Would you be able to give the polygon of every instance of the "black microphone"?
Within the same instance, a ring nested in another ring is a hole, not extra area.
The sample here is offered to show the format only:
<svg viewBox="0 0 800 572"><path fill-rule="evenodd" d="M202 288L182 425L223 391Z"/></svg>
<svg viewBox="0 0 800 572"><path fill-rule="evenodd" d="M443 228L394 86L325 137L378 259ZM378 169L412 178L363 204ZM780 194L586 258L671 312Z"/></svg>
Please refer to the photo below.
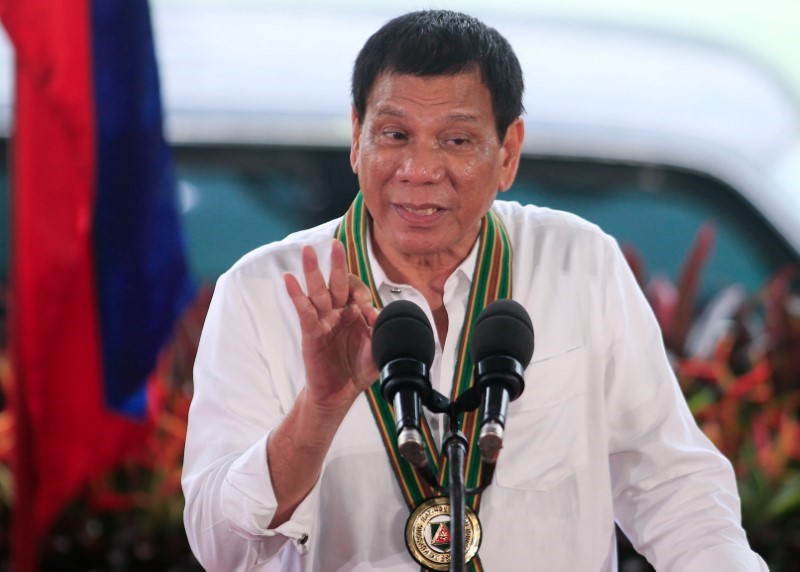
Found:
<svg viewBox="0 0 800 572"><path fill-rule="evenodd" d="M385 399L393 405L395 415L397 443L400 454L414 466L420 468L428 464L424 443L420 428L421 404L432 390L429 374L435 351L435 345L432 328L424 312L415 303L401 300L390 303L382 309L375 323L372 335L372 357L380 372L381 390Z"/></svg>
<svg viewBox="0 0 800 572"><path fill-rule="evenodd" d="M520 396L524 388L524 370L530 362L534 348L534 334L531 319L523 306L512 300L505 299L492 302L483 310L476 320L470 340L470 349L475 367L475 384L482 391L483 397L482 403L483 409L479 442L482 460L487 463L495 463L502 447L508 404Z"/></svg>

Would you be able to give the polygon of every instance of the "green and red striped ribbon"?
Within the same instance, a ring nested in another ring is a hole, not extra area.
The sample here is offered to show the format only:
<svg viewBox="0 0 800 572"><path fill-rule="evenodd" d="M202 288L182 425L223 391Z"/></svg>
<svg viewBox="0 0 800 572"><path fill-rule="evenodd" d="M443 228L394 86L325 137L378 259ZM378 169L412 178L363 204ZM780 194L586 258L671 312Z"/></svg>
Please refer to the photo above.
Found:
<svg viewBox="0 0 800 572"><path fill-rule="evenodd" d="M454 400L471 386L473 366L468 343L474 322L482 310L492 301L511 297L511 245L506 231L498 216L491 209L482 220L479 250L472 282L466 315L458 343L457 358L450 399ZM393 410L383 397L378 380L365 392L388 455L407 505L412 510L426 499L438 495L400 454L397 448ZM367 245L369 216L360 191L338 228L336 236L345 246L349 271L359 277L370 288L376 308L383 307L369 265ZM465 461L465 483L467 488L478 487L481 477L481 460L478 445L480 410L461 414L460 425L470 445ZM425 441L429 462L441 483L447 474L447 458L442 459L436 448L427 420L423 417L421 430ZM481 494L469 496L466 503L478 514ZM484 570L477 555L466 567L472 571Z"/></svg>

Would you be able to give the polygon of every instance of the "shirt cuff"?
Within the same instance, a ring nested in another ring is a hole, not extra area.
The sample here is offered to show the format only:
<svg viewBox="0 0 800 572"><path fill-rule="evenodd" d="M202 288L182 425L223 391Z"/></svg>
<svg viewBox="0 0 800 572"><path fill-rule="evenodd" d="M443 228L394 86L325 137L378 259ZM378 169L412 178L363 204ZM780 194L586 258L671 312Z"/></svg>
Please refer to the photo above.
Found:
<svg viewBox="0 0 800 572"><path fill-rule="evenodd" d="M292 540L299 553L303 554L308 550L306 545L314 523L318 504L318 496L321 478L319 478L312 489L298 506L288 521L273 529L268 528L277 510L277 503L271 481L267 455L268 433L233 462L227 472L221 492L223 513L231 529L247 538L254 539L280 535Z"/></svg>
<svg viewBox="0 0 800 572"><path fill-rule="evenodd" d="M684 570L688 572L707 572L711 570L724 570L728 572L769 572L768 567L760 556L744 545L724 544L714 546L704 550L691 559Z"/></svg>

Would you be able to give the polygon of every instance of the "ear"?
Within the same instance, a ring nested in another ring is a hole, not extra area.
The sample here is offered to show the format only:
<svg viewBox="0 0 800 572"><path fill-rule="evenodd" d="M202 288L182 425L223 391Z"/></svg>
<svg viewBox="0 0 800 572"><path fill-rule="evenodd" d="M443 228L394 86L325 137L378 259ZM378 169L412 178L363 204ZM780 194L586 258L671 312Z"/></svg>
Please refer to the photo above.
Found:
<svg viewBox="0 0 800 572"><path fill-rule="evenodd" d="M518 169L524 137L524 124L522 118L517 118L508 128L501 149L501 165L498 189L501 193L507 191L513 184Z"/></svg>
<svg viewBox="0 0 800 572"><path fill-rule="evenodd" d="M350 157L351 167L354 173L358 174L358 159L360 144L360 134L361 132L360 125L355 107L351 107L351 119L352 129L351 148Z"/></svg>

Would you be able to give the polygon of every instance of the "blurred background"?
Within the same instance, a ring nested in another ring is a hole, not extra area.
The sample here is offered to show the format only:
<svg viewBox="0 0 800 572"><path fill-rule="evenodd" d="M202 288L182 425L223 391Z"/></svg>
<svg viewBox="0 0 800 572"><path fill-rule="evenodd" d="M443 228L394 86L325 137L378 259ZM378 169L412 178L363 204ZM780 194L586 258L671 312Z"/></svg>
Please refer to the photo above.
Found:
<svg viewBox="0 0 800 572"><path fill-rule="evenodd" d="M107 570L196 570L181 524L180 465L191 386L191 363L215 279L249 249L343 214L358 187L349 165L349 84L351 65L360 46L386 19L414 8L447 7L474 14L504 33L516 51L526 76L526 144L517 182L503 198L572 211L596 223L617 238L660 321L677 375L699 424L735 465L749 539L774 571L800 570L800 288L800 33L800 5L794 0L676 0L654 3L614 0L407 2L375 1L151 0L150 7L166 134L175 168L174 200L180 215L190 273L198 287L194 301L177 322L149 383L159 397L148 442L109 470L92 476L58 515L39 545L42 569ZM6 35L0 37L0 319L9 310L9 242L12 238L10 142L13 137L14 51ZM0 422L0 567L8 569L14 484L8 461L14 442L14 415L5 407ZM649 569L620 536L623 572ZM7 391L11 382L6 337L1 336L0 376Z"/></svg>

